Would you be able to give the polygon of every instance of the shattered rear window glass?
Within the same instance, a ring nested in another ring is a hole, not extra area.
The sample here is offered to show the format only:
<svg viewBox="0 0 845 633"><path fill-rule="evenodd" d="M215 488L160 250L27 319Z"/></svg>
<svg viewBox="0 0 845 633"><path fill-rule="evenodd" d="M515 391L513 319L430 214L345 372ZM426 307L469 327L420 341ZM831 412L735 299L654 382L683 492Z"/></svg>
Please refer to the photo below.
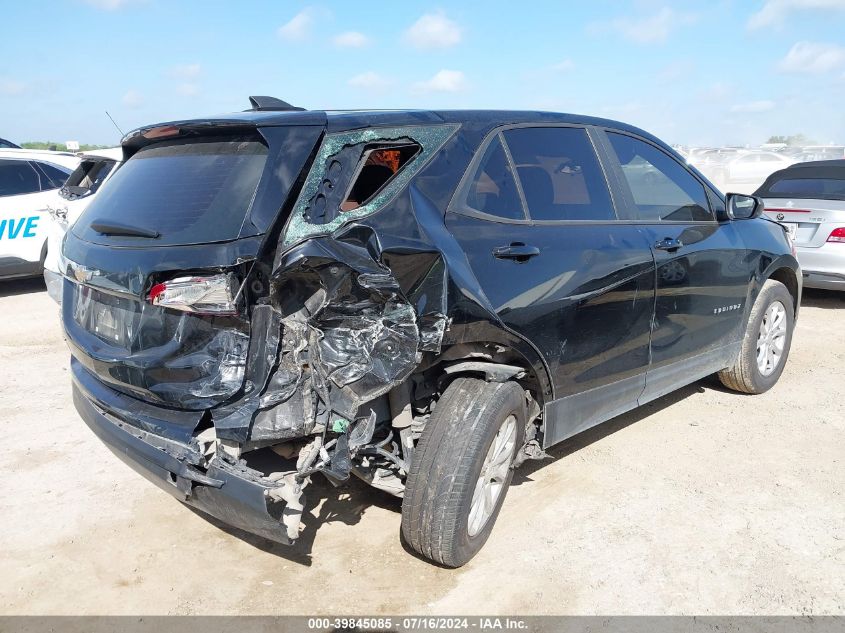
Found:
<svg viewBox="0 0 845 633"><path fill-rule="evenodd" d="M404 188L416 173L460 126L454 125L414 126L394 128L374 128L328 135L323 142L297 201L285 232L284 244L288 245L314 235L330 233L348 221L366 216L378 210ZM361 182L360 193L355 188Z"/></svg>

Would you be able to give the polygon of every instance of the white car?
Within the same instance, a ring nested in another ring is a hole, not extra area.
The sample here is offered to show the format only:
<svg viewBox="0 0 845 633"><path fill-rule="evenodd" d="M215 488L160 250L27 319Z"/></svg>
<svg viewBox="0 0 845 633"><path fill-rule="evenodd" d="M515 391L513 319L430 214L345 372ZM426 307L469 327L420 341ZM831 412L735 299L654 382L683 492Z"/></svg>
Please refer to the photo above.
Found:
<svg viewBox="0 0 845 633"><path fill-rule="evenodd" d="M786 156L780 153L759 151L747 153L727 162L714 172L714 179L727 183L760 183L775 171L785 168L797 162L794 157Z"/></svg>
<svg viewBox="0 0 845 633"><path fill-rule="evenodd" d="M845 291L845 159L799 163L771 175L754 194L764 199L766 216L784 226L793 242L803 274L804 287Z"/></svg>
<svg viewBox="0 0 845 633"><path fill-rule="evenodd" d="M0 149L0 279L40 275L46 254L48 206L56 204L59 199L58 191L80 160L75 154L40 150Z"/></svg>
<svg viewBox="0 0 845 633"><path fill-rule="evenodd" d="M48 238L47 253L44 263L44 276L48 292L53 299L61 304L61 285L60 266L62 241L66 232L76 221L94 198L102 186L112 175L123 161L123 152L121 148L114 148L84 152L79 154L80 162L59 192L59 197L49 208L50 217L47 221L47 234Z"/></svg>

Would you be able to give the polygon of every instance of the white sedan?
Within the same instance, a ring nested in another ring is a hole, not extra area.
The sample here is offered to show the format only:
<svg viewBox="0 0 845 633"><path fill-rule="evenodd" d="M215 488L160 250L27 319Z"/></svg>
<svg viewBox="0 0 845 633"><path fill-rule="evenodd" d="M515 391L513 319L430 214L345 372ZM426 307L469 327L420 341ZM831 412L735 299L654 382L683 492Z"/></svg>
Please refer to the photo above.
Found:
<svg viewBox="0 0 845 633"><path fill-rule="evenodd" d="M717 170L715 178L727 183L760 183L775 171L786 168L796 162L795 158L778 153L761 151L746 153L725 163L721 170Z"/></svg>
<svg viewBox="0 0 845 633"><path fill-rule="evenodd" d="M72 153L17 149L0 149L0 279L41 275L46 252L48 207L59 201L58 190L79 162L79 158Z"/></svg>

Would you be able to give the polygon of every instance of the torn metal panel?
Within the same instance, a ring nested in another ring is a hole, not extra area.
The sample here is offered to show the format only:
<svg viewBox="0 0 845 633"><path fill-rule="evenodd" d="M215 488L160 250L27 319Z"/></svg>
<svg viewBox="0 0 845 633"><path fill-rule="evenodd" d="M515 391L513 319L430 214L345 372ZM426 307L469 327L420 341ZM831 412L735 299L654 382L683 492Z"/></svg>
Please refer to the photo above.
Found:
<svg viewBox="0 0 845 633"><path fill-rule="evenodd" d="M234 402L223 405L213 411L213 422L219 438L242 443L246 441L252 419L260 404L261 395L265 389L272 369L276 363L281 335L281 321L279 313L268 305L257 305L253 310L251 325L251 338L245 370L244 383L244 395Z"/></svg>
<svg viewBox="0 0 845 633"><path fill-rule="evenodd" d="M405 379L418 363L420 333L415 312L388 269L372 259L365 249L330 240L313 239L287 252L281 267L273 275L274 296L279 303L285 327L306 328L308 341L309 365L316 389L330 409L350 420L355 419L362 404L388 392L394 385ZM319 297L306 314L298 307L309 304L305 297Z"/></svg>

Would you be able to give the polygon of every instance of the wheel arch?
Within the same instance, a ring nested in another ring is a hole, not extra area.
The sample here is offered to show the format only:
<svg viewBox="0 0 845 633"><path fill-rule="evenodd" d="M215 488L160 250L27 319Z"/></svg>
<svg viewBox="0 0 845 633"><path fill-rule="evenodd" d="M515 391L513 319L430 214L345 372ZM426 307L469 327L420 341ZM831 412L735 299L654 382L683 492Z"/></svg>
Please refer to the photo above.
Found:
<svg viewBox="0 0 845 633"><path fill-rule="evenodd" d="M797 271L787 266L780 266L770 271L768 275L763 279L763 283L769 279L780 282L786 287L793 299L794 316L797 318L799 310L801 297L801 284L799 279L800 269Z"/></svg>
<svg viewBox="0 0 845 633"><path fill-rule="evenodd" d="M552 387L546 367L539 358L532 358L527 354L525 346L496 341L475 341L458 343L444 347L432 361L428 367L436 367L442 379L449 382L460 376L480 377L489 382L502 382L513 380L529 392L542 410L544 404L552 399Z"/></svg>

